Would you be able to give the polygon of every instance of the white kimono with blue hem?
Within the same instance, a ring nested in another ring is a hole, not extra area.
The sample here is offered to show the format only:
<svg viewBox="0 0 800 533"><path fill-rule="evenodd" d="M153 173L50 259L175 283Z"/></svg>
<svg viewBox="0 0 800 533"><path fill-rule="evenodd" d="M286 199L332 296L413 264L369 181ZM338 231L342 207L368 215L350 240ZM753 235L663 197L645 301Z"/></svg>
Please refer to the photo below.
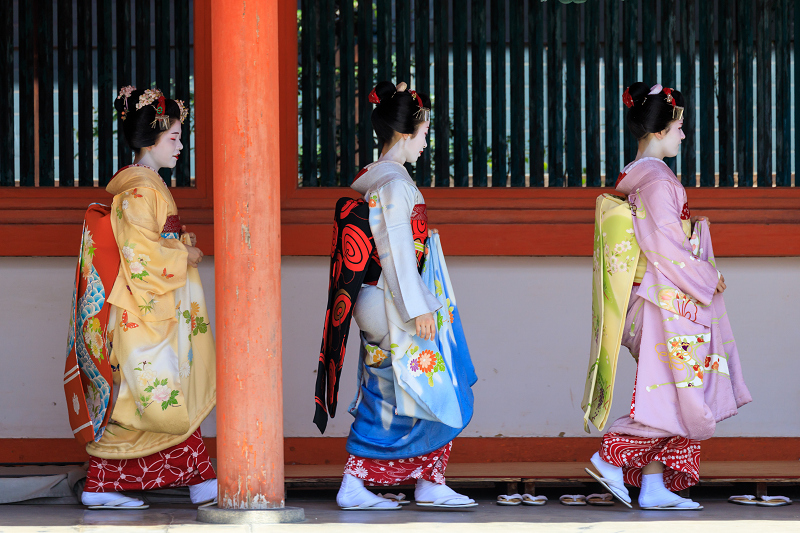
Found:
<svg viewBox="0 0 800 533"><path fill-rule="evenodd" d="M351 186L370 204L370 225L383 271L376 286L363 285L355 305L353 316L361 329L361 350L358 367L359 390L348 411L355 417L347 443L347 452L362 457L376 459L400 459L424 455L444 446L459 434L471 420L473 409L472 386L477 380L463 333L453 291L437 235L429 239L422 276L418 272L415 242L410 221L415 207L424 204L424 199L403 166L394 161L373 163ZM416 336L415 317L432 312L437 324L437 336L429 342Z"/></svg>

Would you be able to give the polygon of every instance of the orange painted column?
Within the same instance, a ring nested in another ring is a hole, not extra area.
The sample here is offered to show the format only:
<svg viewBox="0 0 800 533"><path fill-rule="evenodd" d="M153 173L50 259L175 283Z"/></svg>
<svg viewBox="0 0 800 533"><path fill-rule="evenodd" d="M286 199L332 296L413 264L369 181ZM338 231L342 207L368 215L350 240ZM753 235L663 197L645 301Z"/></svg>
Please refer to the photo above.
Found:
<svg viewBox="0 0 800 533"><path fill-rule="evenodd" d="M211 11L214 210L215 243L217 379L217 442L219 507L223 509L267 509L284 507L284 478L280 266L280 187L279 98L275 83L278 79L278 0L215 0L209 3Z"/></svg>

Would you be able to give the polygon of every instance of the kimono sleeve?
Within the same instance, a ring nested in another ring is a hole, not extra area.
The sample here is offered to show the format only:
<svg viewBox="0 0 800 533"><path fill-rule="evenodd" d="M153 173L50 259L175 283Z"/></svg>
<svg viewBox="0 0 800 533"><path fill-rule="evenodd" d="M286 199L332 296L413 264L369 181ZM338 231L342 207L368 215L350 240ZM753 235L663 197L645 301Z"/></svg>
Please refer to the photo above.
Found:
<svg viewBox="0 0 800 533"><path fill-rule="evenodd" d="M372 227L385 281L402 320L406 322L421 315L434 312L440 308L441 304L424 284L418 270L413 234L410 220L416 197L415 188L404 180L398 179L389 182L377 191L378 201L375 207L370 207L370 223Z"/></svg>
<svg viewBox="0 0 800 533"><path fill-rule="evenodd" d="M715 293L720 273L710 262L701 259L692 253L692 246L682 227L681 215L685 201L684 195L671 181L659 180L629 195L629 201L636 206L634 225L637 240L649 263L653 266L679 289L705 305L710 303Z"/></svg>
<svg viewBox="0 0 800 533"><path fill-rule="evenodd" d="M132 294L163 295L184 286L186 282L188 253L185 246L176 239L165 239L161 237L161 230L167 218L168 204L154 189L139 188L116 195L112 207L113 229L121 257L121 271L129 285Z"/></svg>

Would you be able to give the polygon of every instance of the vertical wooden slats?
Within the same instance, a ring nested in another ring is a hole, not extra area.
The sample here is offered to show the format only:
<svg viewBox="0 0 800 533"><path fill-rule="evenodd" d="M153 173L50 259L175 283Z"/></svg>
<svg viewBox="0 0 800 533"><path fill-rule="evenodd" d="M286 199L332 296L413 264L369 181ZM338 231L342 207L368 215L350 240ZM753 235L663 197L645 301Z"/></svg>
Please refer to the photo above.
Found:
<svg viewBox="0 0 800 533"><path fill-rule="evenodd" d="M302 60L301 83L302 107L301 105L302 129L302 186L316 186L318 182L317 169L317 100L316 96L317 86L317 9L315 0L302 0L301 37L301 56ZM366 97L361 99L367 101Z"/></svg>
<svg viewBox="0 0 800 533"><path fill-rule="evenodd" d="M638 54L637 49L638 37L637 35L638 1L624 1L622 9L623 27L622 33L623 41L623 83L621 89L627 88L636 81L640 81L638 73ZM637 143L633 136L625 129L623 136L624 138L624 159L626 163L631 161L635 158L637 150Z"/></svg>
<svg viewBox="0 0 800 533"><path fill-rule="evenodd" d="M377 28L376 26L377 46L377 81L393 81L392 48L391 2L391 0L375 0L376 6ZM320 19L320 32L322 32L322 26L326 23L327 19Z"/></svg>
<svg viewBox="0 0 800 533"><path fill-rule="evenodd" d="M677 44L675 28L676 8L677 0L661 0L661 72L660 83L665 87L676 88L676 54ZM673 172L677 175L677 166L676 157L664 158L664 160Z"/></svg>
<svg viewBox="0 0 800 533"><path fill-rule="evenodd" d="M772 102L771 91L772 87L771 64L771 28L773 4L772 0L758 0L756 17L758 26L757 31L757 88L756 92L757 120L757 181L759 187L772 187L772 137L771 120Z"/></svg>
<svg viewBox="0 0 800 533"><path fill-rule="evenodd" d="M680 153L681 159L681 180L684 186L694 187L696 183L696 159L695 148L696 144L695 127L695 99L694 95L696 82L695 66L696 32L695 20L696 20L695 0L681 0L680 11L681 86L680 90L683 96L685 105L684 114L684 130L686 137L683 141Z"/></svg>
<svg viewBox="0 0 800 533"><path fill-rule="evenodd" d="M486 112L487 108L486 41L486 0L471 0L472 58L472 152L473 186L485 187L487 183L487 127Z"/></svg>
<svg viewBox="0 0 800 533"><path fill-rule="evenodd" d="M506 63L505 59L506 37L506 22L505 1L491 1L491 58L492 102L491 106L492 112L492 187L506 186L507 180L506 107Z"/></svg>
<svg viewBox="0 0 800 533"><path fill-rule="evenodd" d="M377 23L376 27L377 47L377 82L388 81L397 82L393 78L392 47L391 2L391 0L375 0L376 6L376 13ZM328 19L322 17L320 20L320 34L322 31L322 27ZM379 152L383 150L383 145L379 140L378 147Z"/></svg>
<svg viewBox="0 0 800 533"><path fill-rule="evenodd" d="M32 1L18 3L19 53L19 102L18 106L19 120L20 175L19 182L21 186L35 186L35 136L34 109L34 47L35 41L33 37L33 17L34 5Z"/></svg>
<svg viewBox="0 0 800 533"><path fill-rule="evenodd" d="M74 65L73 56L73 16L72 1L58 2L57 24L58 46L58 126L59 148L59 186L64 187L74 186L74 161L73 100L73 69ZM1 83L0 85L0 94L5 94Z"/></svg>
<svg viewBox="0 0 800 533"><path fill-rule="evenodd" d="M132 84L131 61L131 13L129 0L116 0L116 17L117 21L116 32L117 72L116 84L118 89ZM131 163L132 153L124 138L123 129L123 122L120 117L117 121L117 128L118 134L117 143L118 167L121 168ZM188 101L188 94L185 99Z"/></svg>
<svg viewBox="0 0 800 533"><path fill-rule="evenodd" d="M800 88L800 63L795 63L794 74L794 85L795 89L794 106L794 125L795 129L800 129L800 98L798 95L798 88ZM796 0L793 7L794 15L794 20L793 39L794 45L793 50L794 54L794 58L800 58L800 8ZM794 172L795 186L800 186L800 135L795 134L794 144L795 160Z"/></svg>
<svg viewBox="0 0 800 533"><path fill-rule="evenodd" d="M320 23L319 27L320 41L319 49L320 53L320 83L321 91L319 101L319 117L320 121L319 140L321 147L320 170L320 181L323 186L338 186L336 176L335 129L335 101L334 97L335 85L335 24L325 22L335 19L335 9L334 0L319 0L320 12Z"/></svg>
<svg viewBox="0 0 800 533"><path fill-rule="evenodd" d="M789 0L776 0L776 15L775 33L775 54L776 76L775 80L776 98L776 186L791 186L791 119L790 80L789 25Z"/></svg>
<svg viewBox="0 0 800 533"><path fill-rule="evenodd" d="M92 0L77 0L77 9L78 31L77 37L78 51L77 57L78 85L78 141L79 163L79 186L93 186L93 102L92 35L93 31L92 14Z"/></svg>
<svg viewBox="0 0 800 533"><path fill-rule="evenodd" d="M410 55L411 51L410 46L410 29L411 5L410 0L402 0L395 3L395 22L396 40L395 47L397 62L397 71L396 78L398 83L403 81L410 85L411 60Z"/></svg>
<svg viewBox="0 0 800 533"><path fill-rule="evenodd" d="M340 66L340 111L341 115L340 162L341 185L349 185L355 176L355 111L356 95L355 91L354 30L353 1L340 2L339 48Z"/></svg>
<svg viewBox="0 0 800 533"><path fill-rule="evenodd" d="M415 0L415 84L417 91L430 96L430 4L429 0ZM418 160L415 170L415 178L418 186L430 186L431 182L430 166L431 160L431 147L427 146ZM368 30L371 36L371 25Z"/></svg>
<svg viewBox="0 0 800 533"><path fill-rule="evenodd" d="M51 0L37 0L37 10L38 26L37 37L39 109L39 186L51 186L55 185L54 174L54 152L53 133L54 129L53 74L53 4Z"/></svg>
<svg viewBox="0 0 800 533"><path fill-rule="evenodd" d="M152 80L151 45L151 0L136 0L135 4L136 14L135 39L136 45L136 70L135 79L137 88L141 90L149 88Z"/></svg>
<svg viewBox="0 0 800 533"><path fill-rule="evenodd" d="M605 104L605 175L604 186L613 186L616 182L620 169L620 106L622 90L620 90L619 75L620 51L619 45L620 37L620 24L618 23L620 11L620 3L614 0L605 0L605 16L604 33L605 47L604 54Z"/></svg>
<svg viewBox="0 0 800 533"><path fill-rule="evenodd" d="M658 75L658 60L656 38L657 40L657 4L656 0L646 0L641 3L642 45L642 80L649 85L657 83L662 83Z"/></svg>
<svg viewBox="0 0 800 533"><path fill-rule="evenodd" d="M433 122L435 149L434 155L435 169L435 186L440 187L450 187L450 160L449 156L450 136L449 105L449 44L448 27L449 15L448 2L434 1L434 68L435 72Z"/></svg>
<svg viewBox="0 0 800 533"><path fill-rule="evenodd" d="M562 53L562 4L558 2L547 2L548 52L547 56L548 110L548 187L563 187L563 85L562 70L563 66Z"/></svg>
<svg viewBox="0 0 800 533"><path fill-rule="evenodd" d="M14 107L13 103L14 91L14 70L13 55L14 51L13 38L13 2L0 2L0 130L10 132L14 131ZM0 136L0 186L14 186L15 182L14 151L14 135L6 135Z"/></svg>
<svg viewBox="0 0 800 533"><path fill-rule="evenodd" d="M738 187L751 187L753 183L754 168L753 149L753 39L753 2L746 0L737 0L737 28L736 109L737 117L736 122Z"/></svg>
<svg viewBox="0 0 800 533"><path fill-rule="evenodd" d="M544 187L544 107L543 44L544 36L543 23L544 15L542 3L538 0L529 0L528 5L529 64L529 136L530 186Z"/></svg>
<svg viewBox="0 0 800 533"><path fill-rule="evenodd" d="M113 87L113 71L112 12L112 0L96 0L97 16L97 49L98 81L98 180L99 186L105 186L113 175L113 102L115 97Z"/></svg>
<svg viewBox="0 0 800 533"><path fill-rule="evenodd" d="M185 106L190 106L190 62L189 23L189 0L174 0L175 24L175 89L174 98L184 101ZM181 130L181 140L184 147L176 167L175 178L175 186L191 186L190 149L190 136L191 122L194 118L193 109L189 109L190 115L184 122Z"/></svg>
<svg viewBox="0 0 800 533"><path fill-rule="evenodd" d="M167 98L172 98L173 94L170 86L170 51L171 25L170 6L171 2L167 0L155 0L155 53L156 85Z"/></svg>
<svg viewBox="0 0 800 533"><path fill-rule="evenodd" d="M569 4L564 6L566 25L571 30L568 35L566 45L566 111L565 138L566 158L565 167L567 175L567 185L571 187L580 187L582 183L582 143L581 120L582 107L581 102L581 89L580 18L580 6L576 4Z"/></svg>
<svg viewBox="0 0 800 533"><path fill-rule="evenodd" d="M372 2L361 1L357 12L358 40L358 98L359 112L357 130L358 128L358 166L362 167L373 161L373 132L370 119L373 105L367 98L374 86L373 79L373 49L372 26Z"/></svg>
<svg viewBox="0 0 800 533"><path fill-rule="evenodd" d="M468 127L467 37L468 32L467 23L467 10L462 7L454 8L452 13L453 33L453 42L452 46L453 54L453 124L454 132L453 159L454 165L453 169L454 185L458 187L465 187L469 185L469 160Z"/></svg>
<svg viewBox="0 0 800 533"><path fill-rule="evenodd" d="M733 66L733 26L735 3L723 0L719 2L718 41L719 83L719 120L718 131L719 167L719 186L729 187L734 185L734 150L733 89L734 85Z"/></svg>
<svg viewBox="0 0 800 533"><path fill-rule="evenodd" d="M700 186L713 186L715 181L714 163L715 153L715 131L714 56L714 14L713 3L702 5L699 11L699 27L703 29L699 33L700 96L699 103L700 141Z"/></svg>
<svg viewBox="0 0 800 533"><path fill-rule="evenodd" d="M174 94L170 82L170 65L171 25L170 6L171 2L166 0L155 0L155 53L156 85L162 92L166 98L174 98ZM172 182L172 169L166 168L161 168L159 173L167 186L171 186Z"/></svg>
<svg viewBox="0 0 800 533"><path fill-rule="evenodd" d="M599 38L600 16L599 9L601 2L587 2L584 6L585 52L585 114L586 132L586 185L592 187L600 186L600 94L599 63L600 52Z"/></svg>
<svg viewBox="0 0 800 533"><path fill-rule="evenodd" d="M510 163L511 186L520 187L525 185L525 115L523 111L525 107L524 44L524 1L519 0L510 2L508 15L510 38L510 124L511 132Z"/></svg>

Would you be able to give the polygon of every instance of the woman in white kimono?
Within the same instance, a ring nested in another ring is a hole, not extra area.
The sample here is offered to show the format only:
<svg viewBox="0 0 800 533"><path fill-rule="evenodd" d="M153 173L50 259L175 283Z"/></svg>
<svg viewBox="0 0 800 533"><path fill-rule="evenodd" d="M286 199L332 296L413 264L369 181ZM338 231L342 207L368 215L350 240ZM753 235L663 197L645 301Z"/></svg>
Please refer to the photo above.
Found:
<svg viewBox="0 0 800 533"><path fill-rule="evenodd" d="M355 417L347 443L349 456L337 502L341 508L363 510L399 509L400 500L377 496L365 488L365 482L374 485L395 485L408 479L416 479L415 498L417 505L436 507L474 507L477 503L445 486L444 473L454 437L468 424L472 414L472 394L469 387L476 381L438 243L438 235L427 230L427 216L424 199L403 165L416 162L427 145L426 138L429 127L429 105L425 96L406 90L406 83L381 82L370 94L370 101L376 105L371 121L383 148L380 158L360 171L351 186L364 200L343 200L342 219L353 214L359 204L368 218L343 227L341 241L334 240L334 255L339 258L336 243L343 242L344 268L340 260L332 259L332 275L335 279L349 263L351 270L369 263L376 268L351 292L358 291L351 313L361 331L362 351L359 363L359 393L349 410ZM373 241L360 264L352 257L349 236L357 233L364 236L359 243ZM332 307L333 324L341 324L341 295ZM349 310L349 294L339 289L334 278L331 293L348 295L344 309ZM433 282L433 271L442 281Z"/></svg>

